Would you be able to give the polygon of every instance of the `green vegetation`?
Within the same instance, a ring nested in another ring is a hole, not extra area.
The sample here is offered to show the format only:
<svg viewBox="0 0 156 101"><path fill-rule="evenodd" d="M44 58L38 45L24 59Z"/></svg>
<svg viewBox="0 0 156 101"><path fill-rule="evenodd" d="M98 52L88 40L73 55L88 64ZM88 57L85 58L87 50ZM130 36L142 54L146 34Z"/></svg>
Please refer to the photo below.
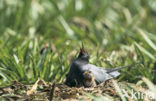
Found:
<svg viewBox="0 0 156 101"><path fill-rule="evenodd" d="M118 79L121 81L126 81L135 84L143 80L149 87L155 87L151 85L156 84L156 36L155 32L156 26L156 1L154 0L83 0L0 0L0 87L5 86L9 84L13 81L19 81L25 84L35 83L39 77L46 81L52 82L54 80L59 83L63 82L66 74L69 69L71 62L77 55L81 46L81 42L83 42L90 55L90 62L96 65L106 67L108 68L127 65L138 62L139 64L131 68L128 68L121 71L122 75ZM49 49L40 54L40 50L47 44L49 45ZM142 77L147 77L143 79Z"/></svg>

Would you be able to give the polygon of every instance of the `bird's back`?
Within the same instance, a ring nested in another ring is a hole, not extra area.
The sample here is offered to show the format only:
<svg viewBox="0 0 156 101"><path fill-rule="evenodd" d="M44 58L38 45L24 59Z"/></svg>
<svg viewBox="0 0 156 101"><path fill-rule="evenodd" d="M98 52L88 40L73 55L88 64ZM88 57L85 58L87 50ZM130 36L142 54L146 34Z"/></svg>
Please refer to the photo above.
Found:
<svg viewBox="0 0 156 101"><path fill-rule="evenodd" d="M110 73L106 72L111 70L109 69L108 69L101 67L96 67L95 65L89 64L85 64L87 65L83 65L82 71L84 71L88 70L92 72L94 74L95 80L98 84L104 82L108 80L116 77L120 75L121 74L117 71L109 72Z"/></svg>

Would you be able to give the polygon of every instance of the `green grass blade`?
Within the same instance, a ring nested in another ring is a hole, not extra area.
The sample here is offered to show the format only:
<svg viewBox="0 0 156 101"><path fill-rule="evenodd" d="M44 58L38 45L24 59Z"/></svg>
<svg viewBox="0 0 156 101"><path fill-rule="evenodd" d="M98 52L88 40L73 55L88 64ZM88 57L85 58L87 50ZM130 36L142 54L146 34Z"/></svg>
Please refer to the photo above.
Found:
<svg viewBox="0 0 156 101"><path fill-rule="evenodd" d="M139 34L143 35L142 36L148 44L150 46L156 51L156 46L149 38L145 33L144 31L138 28Z"/></svg>
<svg viewBox="0 0 156 101"><path fill-rule="evenodd" d="M156 58L152 55L154 54L152 54L144 48L135 42L135 45L145 54L150 58L155 61L156 61Z"/></svg>

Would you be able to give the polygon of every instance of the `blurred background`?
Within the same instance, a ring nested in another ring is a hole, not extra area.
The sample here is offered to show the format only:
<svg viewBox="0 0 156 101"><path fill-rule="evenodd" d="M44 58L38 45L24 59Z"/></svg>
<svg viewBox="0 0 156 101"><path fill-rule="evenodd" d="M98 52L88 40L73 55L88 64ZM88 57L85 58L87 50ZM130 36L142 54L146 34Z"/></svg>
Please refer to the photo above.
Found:
<svg viewBox="0 0 156 101"><path fill-rule="evenodd" d="M0 85L5 85L15 80L25 83L34 83L39 77L47 81L52 81L63 82L66 74L68 71L72 60L76 57L83 42L90 55L90 63L104 67L109 68L128 65L132 63L139 62L139 64L127 69L122 70L122 74L118 79L122 81L125 80L129 82L136 83L140 81L142 77L146 77L154 83L156 83L156 33L156 0L0 0Z"/></svg>

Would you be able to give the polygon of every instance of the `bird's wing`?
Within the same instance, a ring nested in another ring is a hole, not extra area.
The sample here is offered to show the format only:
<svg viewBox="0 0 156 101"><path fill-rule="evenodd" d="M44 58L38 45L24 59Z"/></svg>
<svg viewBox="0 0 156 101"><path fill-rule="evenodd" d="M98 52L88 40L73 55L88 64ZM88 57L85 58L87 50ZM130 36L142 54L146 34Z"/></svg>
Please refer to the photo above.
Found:
<svg viewBox="0 0 156 101"><path fill-rule="evenodd" d="M99 68L100 68L106 71L106 73L110 74L113 78L119 76L121 74L117 71L121 69L114 68L110 68L98 67Z"/></svg>
<svg viewBox="0 0 156 101"><path fill-rule="evenodd" d="M107 73L108 70L102 67L96 67L95 65L89 64L85 64L87 65L84 65L82 69L83 69L83 71L89 70L90 71L94 74L96 82L99 83L105 82L105 81L118 76L121 74L117 71L115 71Z"/></svg>

